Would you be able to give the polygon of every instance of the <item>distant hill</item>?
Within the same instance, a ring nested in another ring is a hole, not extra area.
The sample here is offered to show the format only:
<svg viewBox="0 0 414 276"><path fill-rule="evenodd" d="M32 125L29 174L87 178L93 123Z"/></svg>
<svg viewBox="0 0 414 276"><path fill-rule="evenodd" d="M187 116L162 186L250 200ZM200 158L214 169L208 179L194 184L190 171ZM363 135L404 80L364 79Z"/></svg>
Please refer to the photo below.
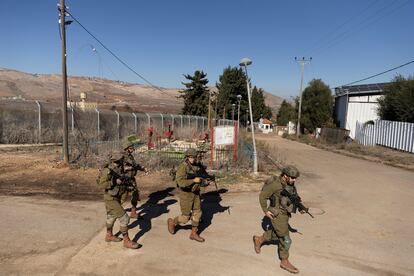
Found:
<svg viewBox="0 0 414 276"><path fill-rule="evenodd" d="M87 101L97 102L99 108L108 109L115 105L119 109L127 109L136 112L150 112L171 113L176 114L180 113L183 106L183 102L181 98L177 98L179 89L175 88L164 88L156 89L150 86L139 84L134 84L97 78L85 77L68 77L69 91L69 97L74 101L80 101L80 92L87 92ZM0 69L0 99L5 98L23 98L27 100L37 100L57 105L61 104L62 86L62 79L60 75L30 74L13 70L5 69ZM266 104L271 107L273 112L276 113L283 99L265 92Z"/></svg>

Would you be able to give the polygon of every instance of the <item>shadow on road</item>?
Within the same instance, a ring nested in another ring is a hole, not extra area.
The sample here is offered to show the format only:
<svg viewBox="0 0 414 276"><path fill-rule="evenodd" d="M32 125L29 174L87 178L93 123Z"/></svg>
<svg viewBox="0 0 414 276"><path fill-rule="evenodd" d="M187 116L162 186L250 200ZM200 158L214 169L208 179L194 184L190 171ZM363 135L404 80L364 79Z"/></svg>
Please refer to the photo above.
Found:
<svg viewBox="0 0 414 276"><path fill-rule="evenodd" d="M225 207L220 204L221 200L222 200L221 195L222 194L227 192L229 190L225 189L220 189L218 192L214 191L203 194L202 200L201 204L202 214L201 222L199 226L199 233L203 232L206 229L211 225L213 218L215 214L220 213L227 211L228 211L230 215L230 206Z"/></svg>
<svg viewBox="0 0 414 276"><path fill-rule="evenodd" d="M148 196L148 200L138 208L139 212L139 219L136 220L129 225L129 229L135 228L135 227L139 226L140 230L134 237L133 239L136 243L144 234L151 230L152 226L151 220L161 215L169 212L168 206L173 204L178 201L174 199L165 200L164 199L170 196L174 196L171 192L175 189L172 187L166 189L152 193ZM162 200L164 201L162 203L158 203Z"/></svg>

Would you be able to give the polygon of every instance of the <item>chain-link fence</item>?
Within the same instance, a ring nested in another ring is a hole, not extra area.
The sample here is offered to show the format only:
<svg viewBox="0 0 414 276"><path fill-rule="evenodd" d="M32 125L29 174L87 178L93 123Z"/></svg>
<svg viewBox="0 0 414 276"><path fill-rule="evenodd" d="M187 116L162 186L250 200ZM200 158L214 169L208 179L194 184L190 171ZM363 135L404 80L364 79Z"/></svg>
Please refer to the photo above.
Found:
<svg viewBox="0 0 414 276"><path fill-rule="evenodd" d="M146 139L150 132L156 137L164 137L169 134L173 133L174 137L181 139L191 139L198 136L207 131L207 118L198 116L168 114L156 113L135 113L121 112L109 110L91 109L84 110L77 108L68 106L68 127L70 136L81 136L89 140L100 141L115 141L132 133L134 133L142 139ZM6 101L0 101L0 143L16 143L20 144L25 143L58 143L62 141L62 111L53 104L36 101ZM223 124L230 120L219 120Z"/></svg>

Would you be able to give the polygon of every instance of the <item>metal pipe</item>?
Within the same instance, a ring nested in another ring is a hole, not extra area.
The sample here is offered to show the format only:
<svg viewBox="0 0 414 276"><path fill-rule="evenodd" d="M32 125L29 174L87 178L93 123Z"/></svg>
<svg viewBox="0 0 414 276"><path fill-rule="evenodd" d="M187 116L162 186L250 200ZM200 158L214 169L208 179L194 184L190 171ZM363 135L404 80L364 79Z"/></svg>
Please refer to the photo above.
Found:
<svg viewBox="0 0 414 276"><path fill-rule="evenodd" d="M34 101L37 103L38 109L38 143L41 144L41 106L38 100Z"/></svg>
<svg viewBox="0 0 414 276"><path fill-rule="evenodd" d="M163 133L164 131L164 120L163 115L164 114L160 113L161 117L161 129Z"/></svg>
<svg viewBox="0 0 414 276"><path fill-rule="evenodd" d="M151 121L150 116L148 113L144 113L147 115L148 119L148 128L152 127L151 126L151 122L150 119Z"/></svg>
<svg viewBox="0 0 414 276"><path fill-rule="evenodd" d="M137 132L137 117L135 113L132 113L132 114L134 117L134 134L138 133Z"/></svg>
<svg viewBox="0 0 414 276"><path fill-rule="evenodd" d="M117 115L117 127L118 135L117 139L119 140L120 136L120 125L119 127L120 123L120 118L119 113L116 109L115 112Z"/></svg>
<svg viewBox="0 0 414 276"><path fill-rule="evenodd" d="M250 85L248 76L247 67L248 66L244 65L246 76L247 87L248 97L249 111L250 115L251 127L252 136L253 148L253 173L256 174L258 173L258 165L257 156L255 139L254 126L253 116L252 109L251 100L251 96Z"/></svg>
<svg viewBox="0 0 414 276"><path fill-rule="evenodd" d="M95 110L97 113L97 137L98 135L97 139L99 142L100 132L100 112L96 107Z"/></svg>

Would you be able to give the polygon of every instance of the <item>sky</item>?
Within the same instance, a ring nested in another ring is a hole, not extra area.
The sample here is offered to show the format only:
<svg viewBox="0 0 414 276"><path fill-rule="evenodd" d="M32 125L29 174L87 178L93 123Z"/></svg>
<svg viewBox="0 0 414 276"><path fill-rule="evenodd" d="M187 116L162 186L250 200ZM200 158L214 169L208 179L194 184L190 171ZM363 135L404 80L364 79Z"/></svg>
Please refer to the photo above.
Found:
<svg viewBox="0 0 414 276"><path fill-rule="evenodd" d="M156 86L183 89L184 74L194 74L194 70L203 70L207 75L210 86L214 86L227 66L237 67L242 57L249 57L253 62L247 69L253 85L273 94L287 99L299 95L301 74L300 66L294 57L313 60L304 67L304 87L314 78L321 79L332 88L365 78L414 60L414 0L287 0L213 0L205 1L183 0L120 1L88 0L66 0L69 11L77 20L108 48L140 75ZM30 73L61 74L61 45L58 23L57 0L0 0L0 68L12 69ZM66 28L68 75L100 77L136 83L146 83L129 70L111 55L77 23L73 23ZM357 84L388 82L398 74L408 77L414 73L414 62L407 66Z"/></svg>

